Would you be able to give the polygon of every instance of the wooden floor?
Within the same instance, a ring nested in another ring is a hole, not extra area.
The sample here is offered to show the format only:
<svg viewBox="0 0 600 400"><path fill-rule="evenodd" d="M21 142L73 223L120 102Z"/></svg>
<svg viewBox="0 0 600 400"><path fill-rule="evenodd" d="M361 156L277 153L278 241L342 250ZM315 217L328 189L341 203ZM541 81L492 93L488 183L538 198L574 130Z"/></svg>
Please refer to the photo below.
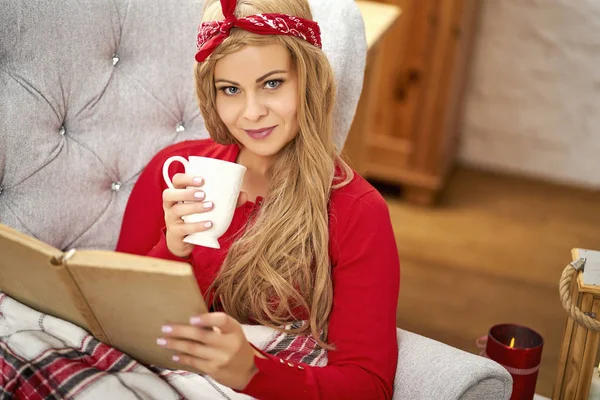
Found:
<svg viewBox="0 0 600 400"><path fill-rule="evenodd" d="M523 324L537 330L545 340L542 362L536 392L551 398L566 315L561 306L558 293L558 283L562 270L571 261L570 248L578 247L600 250L600 193L568 188L521 178L509 177L460 168L454 172L437 208L426 208L405 203L401 197L387 192L379 185L389 204L402 264L400 296L398 306L398 326L473 353L479 353L475 343L476 338L487 333L489 327L497 323L509 322Z"/></svg>

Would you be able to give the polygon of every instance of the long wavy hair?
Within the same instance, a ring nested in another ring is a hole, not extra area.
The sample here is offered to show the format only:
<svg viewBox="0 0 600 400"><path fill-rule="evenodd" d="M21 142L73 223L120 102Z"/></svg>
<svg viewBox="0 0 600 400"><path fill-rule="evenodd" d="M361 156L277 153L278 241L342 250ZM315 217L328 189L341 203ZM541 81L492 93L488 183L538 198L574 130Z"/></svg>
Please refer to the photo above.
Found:
<svg viewBox="0 0 600 400"><path fill-rule="evenodd" d="M340 158L333 142L332 115L336 91L332 68L322 50L299 38L281 35L260 35L234 28L229 36L206 60L195 67L196 86L200 109L211 137L216 142L222 144L238 143L217 114L214 69L218 60L249 45L260 46L276 43L283 45L289 52L298 78L299 106L297 113L299 126L298 135L278 153L268 172L270 183L260 211L251 219L244 232L233 243L218 275L209 290L219 302L224 311L242 323L254 322L290 333L311 334L321 347L332 348L327 342L327 327L332 305L333 293L329 252L328 202L332 190L345 185L352 179L353 173L345 162ZM235 12L237 18L260 13L284 13L308 19L313 19L307 0L239 0ZM204 8L203 21L222 20L223 16L219 0L208 0ZM283 329L292 321L299 310L307 316L307 322L297 329Z"/></svg>

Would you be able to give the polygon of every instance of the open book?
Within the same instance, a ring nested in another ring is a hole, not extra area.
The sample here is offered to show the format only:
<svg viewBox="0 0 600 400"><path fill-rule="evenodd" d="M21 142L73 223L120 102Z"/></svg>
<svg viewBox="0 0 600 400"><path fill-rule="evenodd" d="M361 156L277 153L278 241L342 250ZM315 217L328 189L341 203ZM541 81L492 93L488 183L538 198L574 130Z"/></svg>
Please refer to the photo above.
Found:
<svg viewBox="0 0 600 400"><path fill-rule="evenodd" d="M65 253L32 237L0 224L0 290L16 300L36 310L71 322L85 329L99 340L120 350L139 361L167 368L182 369L181 365L171 361L172 351L156 346L156 340L161 334L161 326L166 322L187 323L192 315L208 311L189 264L108 251L92 250L71 250Z"/></svg>

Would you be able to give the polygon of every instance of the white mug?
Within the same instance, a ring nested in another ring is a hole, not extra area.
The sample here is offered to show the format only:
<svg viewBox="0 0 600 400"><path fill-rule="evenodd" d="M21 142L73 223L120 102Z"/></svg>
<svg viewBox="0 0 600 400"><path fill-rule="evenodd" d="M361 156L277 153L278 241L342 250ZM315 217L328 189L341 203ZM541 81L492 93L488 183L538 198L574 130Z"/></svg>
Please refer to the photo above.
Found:
<svg viewBox="0 0 600 400"><path fill-rule="evenodd" d="M205 201L211 201L214 208L206 212L187 215L182 217L184 223L194 223L204 221L211 221L213 225L206 231L193 233L184 237L184 242L211 248L220 248L218 240L228 229L232 221L246 168L238 164L213 158L190 156L188 160L180 156L173 156L166 160L163 166L163 177L169 188L174 188L168 173L170 164L175 161L181 162L185 167L185 173L203 178L204 182L201 188L205 193ZM189 185L188 188L198 188Z"/></svg>

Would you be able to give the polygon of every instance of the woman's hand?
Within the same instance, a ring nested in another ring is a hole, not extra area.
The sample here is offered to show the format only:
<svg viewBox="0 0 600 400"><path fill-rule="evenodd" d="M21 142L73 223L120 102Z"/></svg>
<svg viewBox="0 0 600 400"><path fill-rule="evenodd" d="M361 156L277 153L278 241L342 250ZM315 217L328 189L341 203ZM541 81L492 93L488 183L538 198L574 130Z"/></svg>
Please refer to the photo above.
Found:
<svg viewBox="0 0 600 400"><path fill-rule="evenodd" d="M166 241L168 249L173 255L184 258L190 255L195 245L183 242L183 238L191 233L206 231L212 227L212 221L204 221L196 223L184 223L182 216L210 211L214 205L209 201L204 201L205 195L201 188L203 184L203 178L179 173L173 177L172 181L175 189L166 188L163 192L163 206L166 228ZM237 206L244 204L247 200L247 194L241 191L238 200Z"/></svg>
<svg viewBox="0 0 600 400"><path fill-rule="evenodd" d="M221 384L236 390L243 390L257 371L254 361L254 354L261 356L248 342L239 323L227 314L219 312L215 312L192 317L189 322L193 325L185 325L171 324L163 326L164 337L157 339L158 345L177 351L173 359L183 365L189 366L208 375Z"/></svg>

